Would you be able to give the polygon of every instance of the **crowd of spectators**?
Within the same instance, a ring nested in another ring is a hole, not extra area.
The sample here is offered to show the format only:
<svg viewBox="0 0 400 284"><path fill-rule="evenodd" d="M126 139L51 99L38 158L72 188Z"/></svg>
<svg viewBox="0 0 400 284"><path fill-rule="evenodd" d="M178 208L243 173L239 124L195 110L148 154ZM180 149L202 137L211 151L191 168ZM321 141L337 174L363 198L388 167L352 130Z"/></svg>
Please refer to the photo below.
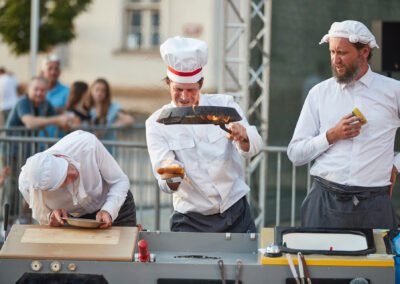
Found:
<svg viewBox="0 0 400 284"><path fill-rule="evenodd" d="M98 78L89 86L86 82L78 81L72 83L70 87L60 82L61 64L59 57L52 53L43 61L39 75L31 79L25 92L18 97L17 92L18 85L15 77L4 68L0 68L0 87L1 125L11 129L19 127L36 131L28 132L22 129L21 133L29 133L44 137L61 137L71 130L82 127L90 128L91 126L120 127L133 125L134 121L133 117L122 110L119 104L112 101L111 88L106 79ZM106 135L102 132L95 132L103 139L115 139L115 135ZM13 135L18 132L12 131Z"/></svg>

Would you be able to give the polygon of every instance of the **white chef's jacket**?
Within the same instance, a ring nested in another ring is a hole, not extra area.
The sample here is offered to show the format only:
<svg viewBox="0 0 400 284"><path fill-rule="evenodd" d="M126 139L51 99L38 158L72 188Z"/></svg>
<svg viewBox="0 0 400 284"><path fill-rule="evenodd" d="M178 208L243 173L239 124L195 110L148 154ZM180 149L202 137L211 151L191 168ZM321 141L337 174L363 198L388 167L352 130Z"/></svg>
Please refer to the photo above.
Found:
<svg viewBox="0 0 400 284"><path fill-rule="evenodd" d="M318 176L330 181L345 185L364 186L372 187L389 185L391 172L393 165L400 170L400 155L394 156L394 142L396 130L400 125L400 82L396 80L375 73L368 69L367 73L357 81L347 84L338 84L335 78L331 78L317 85L311 89L302 109L294 134L287 151L290 160L296 165L302 165L316 159L310 171L311 175ZM337 124L341 118L351 113L356 106L366 117L368 123L362 126L360 135L351 139L340 140L332 145L327 142L326 132Z"/></svg>
<svg viewBox="0 0 400 284"><path fill-rule="evenodd" d="M113 221L117 218L120 208L124 202L128 191L130 187L130 183L128 178L121 169L115 160L98 139L92 134L81 130L77 130L64 137L45 152L66 156L77 168L79 172L79 177L74 190L73 185L51 191L43 191L44 202L48 208L39 217L39 223L46 223L49 213L53 210L62 208L78 217L85 214L92 213L100 209L108 212L111 216ZM29 203L30 199L29 186L29 180L26 179L23 168L19 180L19 188L25 200Z"/></svg>
<svg viewBox="0 0 400 284"><path fill-rule="evenodd" d="M173 103L167 104L150 116L146 123L146 134L148 149L154 173L162 190L168 193L173 193L173 199L174 209L180 213L195 212L208 215L224 212L240 199L250 190L245 182L245 178L242 157L249 158L257 154L262 146L262 140L255 127L249 125L239 106L234 102L232 97L227 95L206 95L200 94L199 106L217 106L232 107L236 109L243 119L240 123L245 126L250 143L250 148L248 152L243 152L236 143L226 138L227 133L218 126L212 125L165 125L155 122L164 108L176 107ZM181 183L177 191L173 192L156 172L156 168L163 160L174 160L183 164L187 176Z"/></svg>

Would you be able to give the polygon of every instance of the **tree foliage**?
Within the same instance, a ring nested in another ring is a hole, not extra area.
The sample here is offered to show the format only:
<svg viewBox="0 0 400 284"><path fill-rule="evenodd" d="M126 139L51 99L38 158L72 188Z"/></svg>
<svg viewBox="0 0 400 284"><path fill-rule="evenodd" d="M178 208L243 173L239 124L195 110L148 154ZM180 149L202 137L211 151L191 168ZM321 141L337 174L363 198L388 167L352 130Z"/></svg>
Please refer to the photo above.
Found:
<svg viewBox="0 0 400 284"><path fill-rule="evenodd" d="M73 21L75 17L87 9L92 0L40 0L39 37L39 52L46 52L56 45L62 43L68 43L76 37ZM5 42L15 54L19 55L28 53L30 49L30 36L31 0L0 0L0 33L3 42Z"/></svg>

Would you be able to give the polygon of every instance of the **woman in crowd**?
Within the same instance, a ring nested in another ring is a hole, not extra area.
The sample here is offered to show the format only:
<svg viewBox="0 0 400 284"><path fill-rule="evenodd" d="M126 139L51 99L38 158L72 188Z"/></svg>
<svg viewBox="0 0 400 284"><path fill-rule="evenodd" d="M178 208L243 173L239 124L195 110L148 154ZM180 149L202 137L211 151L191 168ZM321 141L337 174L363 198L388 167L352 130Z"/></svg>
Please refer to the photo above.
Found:
<svg viewBox="0 0 400 284"><path fill-rule="evenodd" d="M119 105L111 100L111 91L110 87L108 83L105 79L99 78L91 85L89 93L89 101L88 106L90 110L90 114L92 125L115 126L119 127L132 125L135 122L132 116L123 112ZM108 132L107 135L97 135L104 139L110 138L111 139L115 138L115 133L111 132Z"/></svg>
<svg viewBox="0 0 400 284"><path fill-rule="evenodd" d="M87 102L88 100L88 84L82 81L77 81L72 84L70 88L70 92L66 106L66 110L75 114L79 119L81 125L86 125L90 124L91 120L90 113L90 109Z"/></svg>

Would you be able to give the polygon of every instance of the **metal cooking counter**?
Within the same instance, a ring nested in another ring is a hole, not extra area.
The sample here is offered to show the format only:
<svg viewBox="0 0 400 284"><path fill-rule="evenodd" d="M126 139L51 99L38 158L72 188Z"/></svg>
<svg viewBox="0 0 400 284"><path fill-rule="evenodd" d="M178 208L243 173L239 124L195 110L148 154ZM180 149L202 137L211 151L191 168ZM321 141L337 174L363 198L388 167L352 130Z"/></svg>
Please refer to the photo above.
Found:
<svg viewBox="0 0 400 284"><path fill-rule="evenodd" d="M33 225L14 225L0 253L0 283L15 283L23 277L34 283L42 283L53 280L57 282L72 283L90 279L96 283L150 283L169 284L176 283L207 284L222 283L221 268L218 262L223 260L223 274L227 284L240 279L241 283L291 283L292 275L284 257L272 258L263 256L257 249L265 247L274 237L274 229L263 229L261 234L188 233L154 232L137 232L136 228L114 227L107 232L103 231L68 228L62 236L57 236L59 229ZM395 270L393 256L385 254L381 232L375 232L377 252L373 255L344 257L309 255L305 256L313 283L347 283L357 277L367 278L372 283L395 283ZM134 255L137 251L136 238L147 242L152 258L152 262L136 262ZM50 240L35 241L32 236L43 232L52 234ZM336 282L324 282L316 279L336 279ZM84 248L89 253L81 253ZM130 260L124 260L128 254ZM85 255L91 255L88 259Z"/></svg>

